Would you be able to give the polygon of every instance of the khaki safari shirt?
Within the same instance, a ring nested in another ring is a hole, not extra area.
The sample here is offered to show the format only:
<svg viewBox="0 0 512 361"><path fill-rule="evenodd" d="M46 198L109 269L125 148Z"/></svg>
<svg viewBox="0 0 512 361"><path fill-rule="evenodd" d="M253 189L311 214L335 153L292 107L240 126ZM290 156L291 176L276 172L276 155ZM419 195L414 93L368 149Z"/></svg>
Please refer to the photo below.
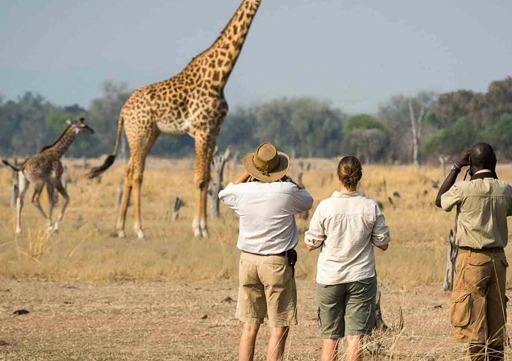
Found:
<svg viewBox="0 0 512 361"><path fill-rule="evenodd" d="M445 193L441 197L441 206L444 211L451 211L455 205L459 213L457 220L456 242L458 246L476 249L500 247L505 247L508 242L508 236L507 217L512 215L512 188L508 183L489 177L484 178L457 182Z"/></svg>

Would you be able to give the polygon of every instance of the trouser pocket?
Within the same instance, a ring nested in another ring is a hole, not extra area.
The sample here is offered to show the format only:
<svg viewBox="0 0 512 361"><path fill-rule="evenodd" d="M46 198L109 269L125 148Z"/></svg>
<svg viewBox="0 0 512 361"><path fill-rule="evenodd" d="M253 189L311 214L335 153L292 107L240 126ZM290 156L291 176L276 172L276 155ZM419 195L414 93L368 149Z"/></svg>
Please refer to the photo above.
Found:
<svg viewBox="0 0 512 361"><path fill-rule="evenodd" d="M451 295L450 318L452 325L456 327L466 327L470 323L471 315L471 294L466 291L453 291Z"/></svg>

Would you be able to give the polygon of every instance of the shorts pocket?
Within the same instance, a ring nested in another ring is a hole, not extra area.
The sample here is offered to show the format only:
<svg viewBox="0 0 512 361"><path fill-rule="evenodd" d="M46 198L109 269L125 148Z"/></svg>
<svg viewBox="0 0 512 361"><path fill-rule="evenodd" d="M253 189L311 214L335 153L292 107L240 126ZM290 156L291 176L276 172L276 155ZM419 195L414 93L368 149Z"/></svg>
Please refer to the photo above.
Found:
<svg viewBox="0 0 512 361"><path fill-rule="evenodd" d="M471 294L464 291L453 291L451 296L450 317L452 325L456 327L465 327L469 324L471 316Z"/></svg>
<svg viewBox="0 0 512 361"><path fill-rule="evenodd" d="M468 265L473 266L480 267L492 261L491 257L487 255L479 254L472 254L467 260Z"/></svg>
<svg viewBox="0 0 512 361"><path fill-rule="evenodd" d="M371 285L376 282L376 276L372 276L372 277L356 281L359 283L366 286Z"/></svg>

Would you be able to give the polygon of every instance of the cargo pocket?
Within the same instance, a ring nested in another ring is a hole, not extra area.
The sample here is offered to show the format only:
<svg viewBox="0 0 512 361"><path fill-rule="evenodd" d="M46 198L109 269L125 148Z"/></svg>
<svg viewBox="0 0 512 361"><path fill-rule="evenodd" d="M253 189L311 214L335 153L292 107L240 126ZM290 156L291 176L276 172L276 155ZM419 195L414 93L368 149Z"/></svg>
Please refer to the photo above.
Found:
<svg viewBox="0 0 512 361"><path fill-rule="evenodd" d="M456 327L465 327L469 324L471 316L471 294L464 291L454 291L451 296L450 317L452 325Z"/></svg>
<svg viewBox="0 0 512 361"><path fill-rule="evenodd" d="M465 288L468 289L478 289L484 292L487 284L492 276L493 269L492 264L492 260L489 256L481 254L471 254L471 256L467 258L467 264L464 265L462 271L462 276L464 281L466 285Z"/></svg>

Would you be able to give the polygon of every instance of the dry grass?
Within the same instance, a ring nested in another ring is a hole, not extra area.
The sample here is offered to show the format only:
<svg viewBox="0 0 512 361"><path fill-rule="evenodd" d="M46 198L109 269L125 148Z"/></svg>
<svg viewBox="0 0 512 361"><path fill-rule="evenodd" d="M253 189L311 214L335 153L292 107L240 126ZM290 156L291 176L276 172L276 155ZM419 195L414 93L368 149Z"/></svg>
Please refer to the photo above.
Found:
<svg viewBox="0 0 512 361"><path fill-rule="evenodd" d="M114 226L117 215L116 202L117 189L122 179L123 167L121 163L104 175L100 182L84 179L85 170L69 166L69 173L73 181L69 186L71 201L59 233L48 235L45 230L47 224L28 201L23 213L23 234L19 237L14 236L15 209L8 207L10 174L5 168L0 171L0 184L4 190L0 204L0 274L8 277L100 282L115 280L211 280L236 277L238 252L235 246L237 235L237 217L229 210L222 206L222 221L209 220L210 239L196 239L192 237L191 224L193 206L192 165L190 159L178 162L151 160L144 179L142 208L143 223L147 238L141 242L131 233L132 215L129 208L127 223L127 239L119 239L113 236ZM440 170L436 168L405 166L385 166L371 165L365 167L362 188L366 194L382 203L384 212L392 233L392 245L386 254L378 253L378 267L380 280L402 288L441 282L444 270L447 235L455 217L435 208L433 202L436 192L431 184L432 180L441 180ZM330 195L337 185L332 171L337 163L333 160L312 161L313 168L304 174L304 183L315 198L315 203ZM297 272L298 279L314 279L317 253L308 254L299 243L300 260ZM180 193L185 202L178 221L170 221L174 199ZM512 167L506 166L498 170L504 179L512 179ZM234 177L238 170L231 165L227 172L226 179ZM307 220L297 220L302 232L307 229ZM292 166L292 177L298 168Z"/></svg>
<svg viewBox="0 0 512 361"><path fill-rule="evenodd" d="M233 318L233 305L221 302L227 295L236 300L236 285L238 252L236 248L237 220L233 213L222 206L222 221L209 220L210 239L195 239L191 230L193 197L191 161L163 161L154 159L149 162L144 181L142 210L146 240L137 240L131 231L132 213L128 211L127 240L112 236L117 213L115 206L117 189L124 173L121 161L98 182L84 179L85 170L68 163L72 182L68 187L71 200L59 233L46 234L46 223L28 201L23 213L24 233L18 237L14 236L14 209L8 206L10 174L5 168L0 171L0 267L0 340L12 335L11 346L0 347L0 360L189 360L230 360L235 358L239 324ZM462 358L461 347L450 340L446 308L449 299L440 290L444 273L448 232L455 216L436 209L433 204L436 190L432 188L432 180L442 181L439 168L368 165L364 170L362 189L367 195L381 202L392 233L392 243L387 253L377 252L379 280L384 284L383 299L384 316L394 320L402 307L407 327L401 334L386 334L377 339L371 348L382 347L372 359L389 359L454 360ZM315 322L313 291L317 253L308 253L300 243L297 276L300 281L301 324L290 340L292 346L286 360L313 360L317 356L319 343ZM332 193L337 184L333 177L336 160L317 160L302 179L315 199L315 204ZM44 312L26 318L10 316L14 307L25 307L26 301ZM186 203L176 223L170 220L174 199L180 193ZM497 170L503 180L512 180L512 166L503 166ZM225 179L233 178L239 170L231 164ZM298 220L300 231L307 229L307 220ZM296 164L292 164L292 177L297 173ZM61 287L73 283L78 289ZM210 315L205 322L201 321L202 314ZM100 341L100 335L113 341Z"/></svg>

